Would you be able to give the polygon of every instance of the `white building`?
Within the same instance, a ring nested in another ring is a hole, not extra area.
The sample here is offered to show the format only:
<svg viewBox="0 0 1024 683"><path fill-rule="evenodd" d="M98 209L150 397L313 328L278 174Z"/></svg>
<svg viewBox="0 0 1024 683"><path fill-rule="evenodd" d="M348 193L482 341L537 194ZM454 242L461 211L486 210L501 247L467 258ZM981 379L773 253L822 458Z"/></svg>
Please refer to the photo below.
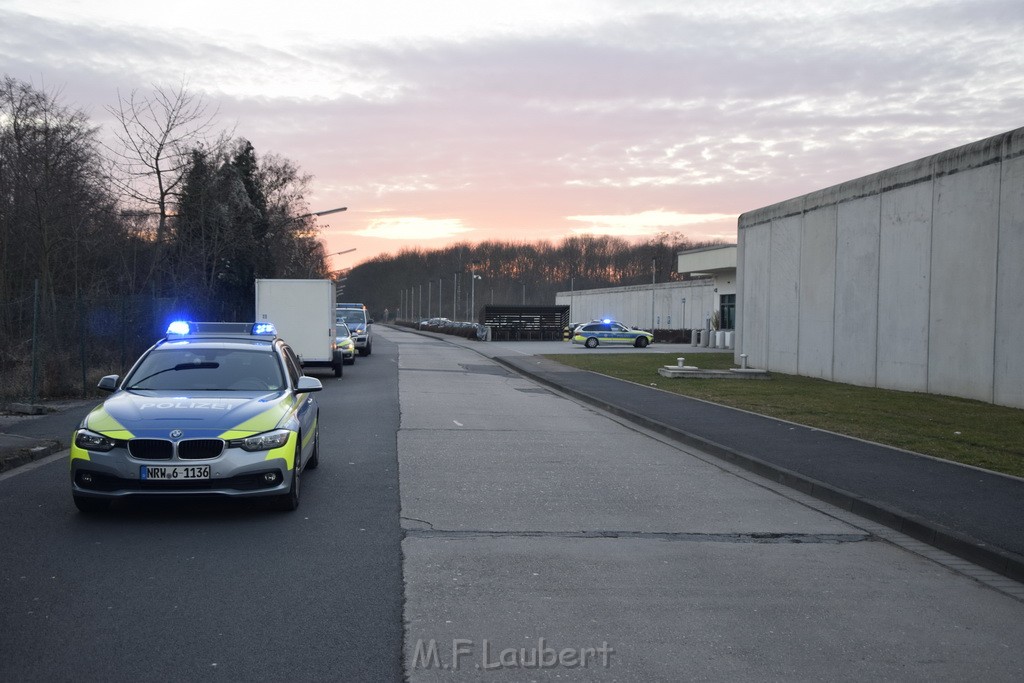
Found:
<svg viewBox="0 0 1024 683"><path fill-rule="evenodd" d="M557 292L555 304L570 306L570 321L583 322L595 319L611 318L627 324L647 329L678 330L707 328L714 312L718 313L721 329L733 329L735 318L737 245L725 245L679 252L677 256L677 272L694 276L693 280L621 287Z"/></svg>
<svg viewBox="0 0 1024 683"><path fill-rule="evenodd" d="M960 396L1024 409L1024 165L1024 127L1009 132L741 215L738 227L739 296L736 353L746 352L755 367L860 385Z"/></svg>

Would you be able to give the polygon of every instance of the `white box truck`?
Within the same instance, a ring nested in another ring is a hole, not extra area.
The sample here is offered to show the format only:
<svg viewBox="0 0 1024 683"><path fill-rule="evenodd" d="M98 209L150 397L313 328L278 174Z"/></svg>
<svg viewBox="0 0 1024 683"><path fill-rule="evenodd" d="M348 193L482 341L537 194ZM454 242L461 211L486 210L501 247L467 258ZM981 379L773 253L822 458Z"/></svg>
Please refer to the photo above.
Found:
<svg viewBox="0 0 1024 683"><path fill-rule="evenodd" d="M333 281L316 279L256 279L255 284L255 299L256 321L274 323L278 335L290 345L305 367L316 366L332 368L336 377L343 376L343 362L341 352L336 346L335 323L335 286Z"/></svg>

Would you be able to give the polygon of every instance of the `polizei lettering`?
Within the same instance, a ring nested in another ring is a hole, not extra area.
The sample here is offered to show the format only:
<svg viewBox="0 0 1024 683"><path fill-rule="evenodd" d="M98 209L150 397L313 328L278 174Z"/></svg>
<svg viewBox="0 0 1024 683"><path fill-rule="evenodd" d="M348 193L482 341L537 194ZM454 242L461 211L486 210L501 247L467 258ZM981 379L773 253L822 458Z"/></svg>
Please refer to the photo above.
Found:
<svg viewBox="0 0 1024 683"><path fill-rule="evenodd" d="M168 410L195 409L200 410L229 410L233 407L233 403L222 401L205 401L198 400L194 401L172 401L140 403L138 406L139 410L153 409Z"/></svg>

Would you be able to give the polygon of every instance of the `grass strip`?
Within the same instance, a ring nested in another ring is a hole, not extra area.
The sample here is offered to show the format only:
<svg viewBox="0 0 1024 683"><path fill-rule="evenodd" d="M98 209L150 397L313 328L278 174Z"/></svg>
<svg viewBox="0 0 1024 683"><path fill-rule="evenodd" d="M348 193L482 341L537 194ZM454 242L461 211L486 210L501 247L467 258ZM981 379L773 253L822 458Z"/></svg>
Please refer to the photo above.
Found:
<svg viewBox="0 0 1024 683"><path fill-rule="evenodd" d="M675 365L678 354L656 354L642 352L613 354L547 355L549 359L574 367L645 385L656 385L659 389L941 458L1019 477L1024 477L1024 411L963 398L863 387L773 372L767 381L720 379L669 379L656 374L661 365ZM725 369L736 367L731 352L687 355L687 364L706 369Z"/></svg>

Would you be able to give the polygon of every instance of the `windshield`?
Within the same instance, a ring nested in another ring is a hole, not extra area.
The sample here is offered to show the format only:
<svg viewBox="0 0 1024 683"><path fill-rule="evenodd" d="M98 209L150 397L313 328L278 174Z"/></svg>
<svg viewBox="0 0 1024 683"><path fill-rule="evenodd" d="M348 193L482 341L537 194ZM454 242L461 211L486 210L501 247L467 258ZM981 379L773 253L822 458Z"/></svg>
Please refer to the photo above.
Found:
<svg viewBox="0 0 1024 683"><path fill-rule="evenodd" d="M146 356L127 382L126 388L132 390L173 390L196 391L209 390L232 391L256 391L279 390L285 386L281 369L276 356L270 349L260 350L227 349L223 348L190 349L179 348L175 349L156 349Z"/></svg>
<svg viewBox="0 0 1024 683"><path fill-rule="evenodd" d="M341 321L336 321L336 336L340 338L341 337L347 337L351 335L350 331L346 323Z"/></svg>
<svg viewBox="0 0 1024 683"><path fill-rule="evenodd" d="M336 311L336 322L344 322L350 327L360 329L365 328L366 324L366 319L364 311L357 309L350 309L348 310L342 309Z"/></svg>

